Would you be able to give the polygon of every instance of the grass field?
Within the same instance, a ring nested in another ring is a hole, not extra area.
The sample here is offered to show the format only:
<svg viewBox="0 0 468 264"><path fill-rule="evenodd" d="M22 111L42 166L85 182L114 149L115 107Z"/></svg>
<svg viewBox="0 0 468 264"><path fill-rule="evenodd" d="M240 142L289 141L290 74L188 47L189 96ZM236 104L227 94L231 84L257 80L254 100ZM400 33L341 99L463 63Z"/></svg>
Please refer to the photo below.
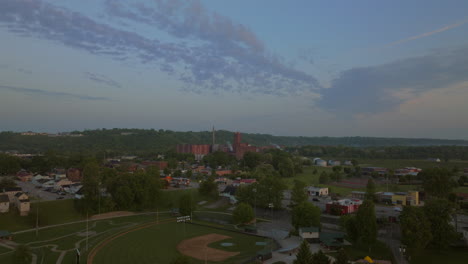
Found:
<svg viewBox="0 0 468 264"><path fill-rule="evenodd" d="M181 254L176 249L177 244L185 239L207 234L214 233L230 236L232 238L225 240L235 244L235 247L227 247L223 250L230 251L240 251L240 254L226 260L222 263L239 263L254 256L257 251L263 249L265 246L256 246L255 242L264 241L263 238L201 226L188 224L184 228L184 224L180 223L170 223L166 224L153 226L130 233L118 238L103 248L96 256L93 263L97 264L116 263L168 263ZM221 249L218 245L225 241L218 241L214 247ZM194 263L203 263L203 261L193 260Z"/></svg>
<svg viewBox="0 0 468 264"><path fill-rule="evenodd" d="M322 171L331 172L331 168L310 166L311 167L304 167L303 172L299 174L292 178L286 178L285 180L287 184L290 189L292 188L296 179L304 182L308 185L311 185L323 187L328 187L331 193L337 193L343 196L349 195L353 191L365 191L365 187L361 188L351 188L340 186L334 186L333 182L326 184L319 184L319 176ZM397 185L389 184L388 187L388 191L398 191L419 190L421 186L415 185ZM376 185L376 191L387 191L387 185ZM460 190L468 192L468 187L466 187L466 190L462 189ZM313 174L314 169L317 169L317 173Z"/></svg>
<svg viewBox="0 0 468 264"><path fill-rule="evenodd" d="M31 210L29 216L20 216L14 208L8 213L0 215L0 230L8 230L11 232L27 229L34 228L36 224L36 220L37 212L39 212L39 226L51 225L65 223L73 221L83 220L85 218L76 211L73 204L73 200L59 200L55 201L48 201L36 203L31 203Z"/></svg>

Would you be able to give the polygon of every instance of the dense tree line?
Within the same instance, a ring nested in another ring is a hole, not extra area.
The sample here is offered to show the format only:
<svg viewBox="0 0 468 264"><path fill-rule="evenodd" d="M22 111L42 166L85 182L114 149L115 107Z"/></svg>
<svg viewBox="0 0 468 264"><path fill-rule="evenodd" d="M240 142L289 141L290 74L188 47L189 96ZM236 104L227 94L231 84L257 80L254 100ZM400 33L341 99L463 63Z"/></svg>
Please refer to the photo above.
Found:
<svg viewBox="0 0 468 264"><path fill-rule="evenodd" d="M17 150L23 152L44 152L48 149L54 149L61 152L100 152L104 155L114 156L129 153L137 154L163 152L173 149L176 144L212 144L212 131L192 132L178 132L169 130L139 129L99 129L97 130L75 131L71 134L83 134L83 137L75 137L23 136L18 133L10 132L0 132L0 150L6 151L11 150ZM403 146L458 145L468 146L468 141L460 140L418 139L396 138L352 137L296 137L274 136L266 134L256 134L242 133L242 140L253 145L260 146L275 144L283 146L303 146L307 145L324 146L355 146L359 147L380 146ZM232 142L234 133L229 131L221 130L216 132L216 143L221 144Z"/></svg>
<svg viewBox="0 0 468 264"><path fill-rule="evenodd" d="M352 158L355 159L417 159L440 158L442 161L452 159L468 160L468 146L463 146L398 146L376 147L361 147L339 146L305 146L294 148L288 148L288 150L296 152L301 155L311 157L328 157L348 159Z"/></svg>

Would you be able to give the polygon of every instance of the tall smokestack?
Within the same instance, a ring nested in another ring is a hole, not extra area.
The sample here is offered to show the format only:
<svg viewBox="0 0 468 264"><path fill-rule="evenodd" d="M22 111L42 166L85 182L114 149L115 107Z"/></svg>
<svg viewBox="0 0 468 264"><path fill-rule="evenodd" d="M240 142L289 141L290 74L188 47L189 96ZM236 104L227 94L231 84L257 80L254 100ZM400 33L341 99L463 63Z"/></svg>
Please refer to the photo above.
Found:
<svg viewBox="0 0 468 264"><path fill-rule="evenodd" d="M212 132L212 144L214 147L215 143L215 128L213 125Z"/></svg>

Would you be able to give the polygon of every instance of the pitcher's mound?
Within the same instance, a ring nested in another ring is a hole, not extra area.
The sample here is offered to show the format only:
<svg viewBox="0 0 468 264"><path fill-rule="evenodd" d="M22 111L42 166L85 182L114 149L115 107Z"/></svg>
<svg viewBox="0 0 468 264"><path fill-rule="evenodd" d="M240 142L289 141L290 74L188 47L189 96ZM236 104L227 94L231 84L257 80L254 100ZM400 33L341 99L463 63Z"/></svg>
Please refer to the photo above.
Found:
<svg viewBox="0 0 468 264"><path fill-rule="evenodd" d="M226 239L231 237L227 236L213 233L206 235L200 236L189 239L184 240L177 245L178 251L185 255L201 260L216 261L223 261L226 259L239 254L241 252L230 252L209 247L207 246L211 243Z"/></svg>

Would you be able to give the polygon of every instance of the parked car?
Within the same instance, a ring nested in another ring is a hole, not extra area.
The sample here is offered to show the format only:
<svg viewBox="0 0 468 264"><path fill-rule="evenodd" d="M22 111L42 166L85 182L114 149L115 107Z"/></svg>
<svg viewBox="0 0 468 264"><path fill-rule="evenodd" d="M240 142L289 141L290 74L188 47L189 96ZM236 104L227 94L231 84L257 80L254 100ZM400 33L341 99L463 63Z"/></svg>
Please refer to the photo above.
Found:
<svg viewBox="0 0 468 264"><path fill-rule="evenodd" d="M311 200L316 201L318 201L316 202L320 201L318 198L314 198Z"/></svg>
<svg viewBox="0 0 468 264"><path fill-rule="evenodd" d="M65 198L62 196L58 197L55 199L60 200Z"/></svg>

